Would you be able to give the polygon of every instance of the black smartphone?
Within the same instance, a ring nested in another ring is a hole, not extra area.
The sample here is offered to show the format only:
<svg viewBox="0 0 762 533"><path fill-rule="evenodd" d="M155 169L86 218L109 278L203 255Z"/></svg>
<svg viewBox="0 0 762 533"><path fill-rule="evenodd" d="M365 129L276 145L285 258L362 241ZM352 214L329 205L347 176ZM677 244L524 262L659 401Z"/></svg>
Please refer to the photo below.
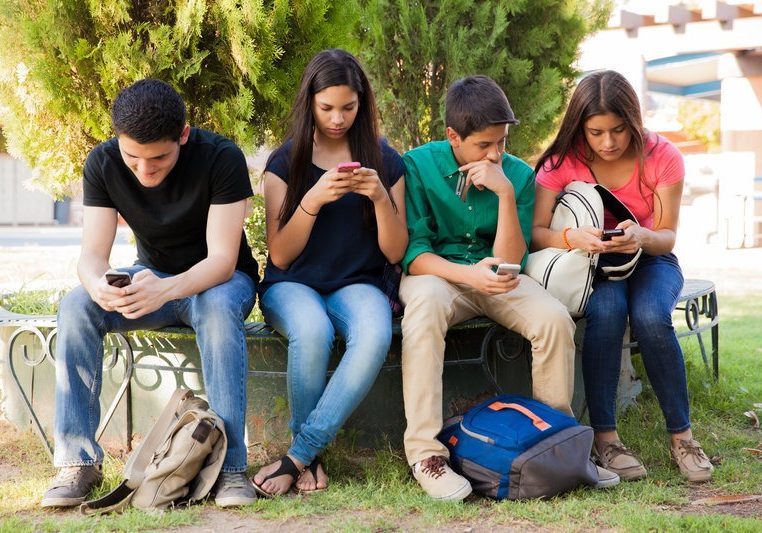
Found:
<svg viewBox="0 0 762 533"><path fill-rule="evenodd" d="M110 270L105 273L105 276L108 284L120 288L131 284L131 277L129 273L114 270Z"/></svg>
<svg viewBox="0 0 762 533"><path fill-rule="evenodd" d="M601 240L604 241L609 241L612 237L617 236L621 236L625 234L625 230L622 228L615 229L604 229L602 233Z"/></svg>

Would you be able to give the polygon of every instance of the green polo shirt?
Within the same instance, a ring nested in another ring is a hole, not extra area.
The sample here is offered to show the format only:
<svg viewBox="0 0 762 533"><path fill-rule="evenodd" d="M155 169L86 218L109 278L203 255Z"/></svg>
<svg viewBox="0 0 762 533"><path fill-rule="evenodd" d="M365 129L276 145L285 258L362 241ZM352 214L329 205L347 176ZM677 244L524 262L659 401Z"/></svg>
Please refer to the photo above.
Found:
<svg viewBox="0 0 762 533"><path fill-rule="evenodd" d="M493 246L497 228L498 198L490 189L479 190L473 186L468 189L466 200L462 201L456 193L457 182L460 176L459 167L448 140L431 142L411 150L403 156L406 167L406 201L407 221L410 240L402 265L406 273L411 262L422 253L431 252L452 262L463 264L474 264L486 257L493 256ZM514 186L519 223L528 249L531 236L535 195L534 171L522 160L509 154L504 154L502 160L503 171ZM526 253L522 261L522 267L526 260Z"/></svg>

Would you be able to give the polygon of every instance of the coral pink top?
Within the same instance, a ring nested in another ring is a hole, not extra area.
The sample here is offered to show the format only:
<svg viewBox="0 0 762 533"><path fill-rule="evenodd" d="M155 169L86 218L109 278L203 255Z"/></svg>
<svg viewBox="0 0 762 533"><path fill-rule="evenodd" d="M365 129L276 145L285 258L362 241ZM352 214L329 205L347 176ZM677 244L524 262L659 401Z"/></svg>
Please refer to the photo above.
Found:
<svg viewBox="0 0 762 533"><path fill-rule="evenodd" d="M654 202L652 189L659 187L672 185L684 179L684 163L681 153L669 140L657 134L649 133L647 137L645 150L647 154L644 166L644 185L639 184L638 168L636 163L630 178L626 184L616 189L611 189L612 193L630 209L641 226L652 229L653 225L653 210ZM555 192L560 192L571 181L582 181L590 183L597 183L587 165L580 161L573 155L568 155L557 169L546 170L550 165L550 161L546 162L536 175L536 183ZM606 211L604 224L604 228L614 228L618 221Z"/></svg>

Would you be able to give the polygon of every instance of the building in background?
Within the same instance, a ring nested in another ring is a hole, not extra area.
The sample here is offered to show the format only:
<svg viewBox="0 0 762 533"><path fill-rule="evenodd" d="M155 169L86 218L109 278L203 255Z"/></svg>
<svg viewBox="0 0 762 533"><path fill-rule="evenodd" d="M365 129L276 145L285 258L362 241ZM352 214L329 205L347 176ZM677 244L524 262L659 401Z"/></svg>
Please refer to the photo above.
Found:
<svg viewBox="0 0 762 533"><path fill-rule="evenodd" d="M614 69L626 76L640 94L644 109L646 126L665 135L676 143L686 156L686 185L680 225L690 225L692 231L684 233L701 242L713 242L732 248L762 245L762 1L645 1L631 0L618 2L607 28L591 36L582 44L578 68L584 72L602 69ZM697 139L686 123L697 114L719 123L716 143ZM681 117L679 110L688 106L690 101L701 104Z"/></svg>
<svg viewBox="0 0 762 533"><path fill-rule="evenodd" d="M68 223L68 202L57 202L44 192L32 190L25 186L25 182L31 177L31 171L25 163L6 154L0 154L0 225L37 225L61 223Z"/></svg>

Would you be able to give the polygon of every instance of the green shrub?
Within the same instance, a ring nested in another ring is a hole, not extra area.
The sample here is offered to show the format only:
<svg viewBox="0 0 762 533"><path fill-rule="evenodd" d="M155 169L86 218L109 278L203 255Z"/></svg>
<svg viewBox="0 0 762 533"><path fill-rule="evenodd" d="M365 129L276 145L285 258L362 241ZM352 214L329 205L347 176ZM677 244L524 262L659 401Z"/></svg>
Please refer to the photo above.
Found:
<svg viewBox="0 0 762 533"><path fill-rule="evenodd" d="M300 0L296 2L244 0L135 1L125 0L50 1L46 0L0 0L0 117L11 154L24 159L34 169L33 184L55 196L69 195L79 188L82 164L88 152L98 143L111 136L109 106L119 90L137 80L151 76L171 83L185 99L191 124L207 128L232 138L248 152L271 137L280 138L303 67L316 52L331 46L351 47L355 39L352 30L359 15L354 0Z"/></svg>
<svg viewBox="0 0 762 533"><path fill-rule="evenodd" d="M573 68L580 42L590 33L604 26L609 16L612 2L605 0L584 0L573 2L561 0L366 0L362 20L364 27L362 57L374 82L385 132L398 149L404 150L444 136L444 98L448 84L466 75L483 74L492 77L504 89L521 124L510 129L509 151L523 157L531 156L552 131L559 115L563 110L578 72Z"/></svg>

